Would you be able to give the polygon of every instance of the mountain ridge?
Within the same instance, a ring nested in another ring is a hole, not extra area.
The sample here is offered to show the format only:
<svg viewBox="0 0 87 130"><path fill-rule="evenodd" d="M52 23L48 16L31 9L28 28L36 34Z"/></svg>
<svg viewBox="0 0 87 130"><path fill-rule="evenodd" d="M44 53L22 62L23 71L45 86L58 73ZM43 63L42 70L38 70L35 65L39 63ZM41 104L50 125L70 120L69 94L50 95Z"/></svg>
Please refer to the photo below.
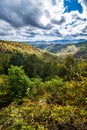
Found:
<svg viewBox="0 0 87 130"><path fill-rule="evenodd" d="M83 42L76 43L64 44L59 43L61 44L58 43L54 44L53 43L47 44L42 43L44 44L33 44L33 46L37 46L36 47L46 51L49 52L50 52L59 56L72 55L76 55L74 56L80 57L82 55L83 58L85 54L86 56L87 50L86 52L87 48L87 41Z"/></svg>
<svg viewBox="0 0 87 130"><path fill-rule="evenodd" d="M0 53L6 53L4 54L8 53L6 54L13 53L11 54L15 53L20 52L18 53L23 53L25 55L29 54L30 55L34 54L40 58L45 59L43 60L48 60L49 62L49 60L53 61L58 60L58 56L52 53L48 52L45 51L41 49L36 47L29 44L28 44L21 42L16 42L8 41L0 40Z"/></svg>

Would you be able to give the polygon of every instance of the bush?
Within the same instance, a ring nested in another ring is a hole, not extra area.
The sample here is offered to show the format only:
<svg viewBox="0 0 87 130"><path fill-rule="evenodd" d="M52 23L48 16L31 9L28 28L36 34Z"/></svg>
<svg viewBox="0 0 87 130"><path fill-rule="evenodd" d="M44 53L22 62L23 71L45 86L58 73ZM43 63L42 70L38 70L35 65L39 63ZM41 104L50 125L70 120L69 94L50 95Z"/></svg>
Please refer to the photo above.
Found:
<svg viewBox="0 0 87 130"><path fill-rule="evenodd" d="M12 66L8 69L8 73L9 87L8 95L10 99L10 100L15 98L20 99L26 95L26 91L28 87L29 87L31 83L30 80L25 74L23 69L16 66Z"/></svg>

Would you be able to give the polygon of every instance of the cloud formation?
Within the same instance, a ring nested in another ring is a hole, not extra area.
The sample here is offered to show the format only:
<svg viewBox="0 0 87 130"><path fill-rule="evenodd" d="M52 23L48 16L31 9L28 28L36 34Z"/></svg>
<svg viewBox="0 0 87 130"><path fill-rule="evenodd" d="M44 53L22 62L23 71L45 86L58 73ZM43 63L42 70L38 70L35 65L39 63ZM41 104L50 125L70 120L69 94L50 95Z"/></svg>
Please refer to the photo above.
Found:
<svg viewBox="0 0 87 130"><path fill-rule="evenodd" d="M64 2L68 0L43 0L45 1L37 0L26 0L28 1L22 0L2 0L4 1L0 1L0 39L4 39L13 40L11 39L18 40L26 40L30 41L41 40L47 40L45 41L52 40L57 40L82 39L87 40L87 35L86 37L87 31L87 0L78 0L78 2L82 7L83 10L81 14L78 10L73 10L69 12L65 12L67 5L65 7Z"/></svg>

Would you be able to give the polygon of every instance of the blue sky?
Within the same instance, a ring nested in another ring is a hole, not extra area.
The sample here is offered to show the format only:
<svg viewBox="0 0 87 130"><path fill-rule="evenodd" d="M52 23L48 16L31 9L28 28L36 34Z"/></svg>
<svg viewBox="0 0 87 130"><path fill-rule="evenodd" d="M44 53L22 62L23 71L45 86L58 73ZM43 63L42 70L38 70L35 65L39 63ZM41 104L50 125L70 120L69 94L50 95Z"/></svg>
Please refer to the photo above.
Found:
<svg viewBox="0 0 87 130"><path fill-rule="evenodd" d="M81 4L77 1L79 0L64 0L64 5L66 9L65 8L65 12L69 12L78 10L80 14L81 13L82 13L83 10Z"/></svg>
<svg viewBox="0 0 87 130"><path fill-rule="evenodd" d="M40 41L46 41L46 43L53 41L63 42L64 44L64 41L73 42L78 41L87 40L87 0L42 0L44 1L38 0L3 0L1 1L0 2L0 39L8 40L21 41L27 41L31 42Z"/></svg>

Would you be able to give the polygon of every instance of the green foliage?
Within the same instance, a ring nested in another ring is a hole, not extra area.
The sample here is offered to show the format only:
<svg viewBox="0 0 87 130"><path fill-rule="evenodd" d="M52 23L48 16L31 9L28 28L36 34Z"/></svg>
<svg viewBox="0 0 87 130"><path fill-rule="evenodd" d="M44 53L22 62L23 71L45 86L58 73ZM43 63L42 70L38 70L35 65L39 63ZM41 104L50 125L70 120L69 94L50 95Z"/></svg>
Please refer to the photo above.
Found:
<svg viewBox="0 0 87 130"><path fill-rule="evenodd" d="M16 105L14 103L7 107L7 109L3 109L0 114L0 128L6 130L14 129L14 130L18 129L31 130L47 130L54 129L71 130L77 129L78 130L86 130L86 121L84 117L83 119L81 115L82 111L78 111L80 110L76 107L70 106L69 105L65 106L59 106L55 105L47 104L41 106L38 102L34 102L28 101L28 103L25 103L20 106L20 108Z"/></svg>
<svg viewBox="0 0 87 130"><path fill-rule="evenodd" d="M0 95L2 95L6 94L6 93L8 89L9 84L8 83L8 76L4 75L0 75Z"/></svg>
<svg viewBox="0 0 87 130"><path fill-rule="evenodd" d="M8 54L0 54L0 74L7 74L7 72L9 65L10 55Z"/></svg>
<svg viewBox="0 0 87 130"><path fill-rule="evenodd" d="M30 83L30 79L27 77L22 69L16 66L12 66L8 69L8 73L9 87L10 85L8 93L9 98L13 99L16 98L20 99L25 96L26 92L26 89L29 87Z"/></svg>
<svg viewBox="0 0 87 130"><path fill-rule="evenodd" d="M66 76L67 79L70 80L74 77L76 76L75 73L76 70L75 69L77 65L76 64L76 60L71 56L67 56L65 60L65 63L64 64L66 68L67 73Z"/></svg>
<svg viewBox="0 0 87 130"><path fill-rule="evenodd" d="M18 53L16 53L12 56L11 57L9 63L9 67L11 65L18 66L22 66L24 62L24 57L22 53L16 52Z"/></svg>
<svg viewBox="0 0 87 130"><path fill-rule="evenodd" d="M34 77L41 76L42 75L43 67L43 63L41 59L35 55L31 55L27 57L24 64L24 69L28 76L30 77Z"/></svg>
<svg viewBox="0 0 87 130"><path fill-rule="evenodd" d="M8 76L6 75L0 75L0 108L1 108L7 105L8 103L8 97L6 96L9 88Z"/></svg>
<svg viewBox="0 0 87 130"><path fill-rule="evenodd" d="M47 101L48 103L52 103L56 104L57 103L61 105L61 104L65 104L63 102L64 92L65 94L64 85L63 79L57 77L49 81L45 82L46 90L48 94L49 92L48 98L47 96Z"/></svg>
<svg viewBox="0 0 87 130"><path fill-rule="evenodd" d="M44 95L45 91L45 87L44 83L43 83L41 78L32 78L31 81L31 86L28 88L27 89L26 95L31 99L34 100L38 100L40 96Z"/></svg>
<svg viewBox="0 0 87 130"><path fill-rule="evenodd" d="M57 74L58 76L58 64L55 60L55 62L46 62L44 65L43 69L43 73L42 77L45 81L47 78L52 78L56 76Z"/></svg>
<svg viewBox="0 0 87 130"><path fill-rule="evenodd" d="M55 95L57 91L62 91L59 89L62 89L63 83L63 79L61 79L57 77L55 78L52 79L52 80L45 82L45 86L46 84L47 88L46 87L47 91L48 91L52 93L54 93L54 95Z"/></svg>
<svg viewBox="0 0 87 130"><path fill-rule="evenodd" d="M0 74L4 74L4 69L2 63L0 63Z"/></svg>

